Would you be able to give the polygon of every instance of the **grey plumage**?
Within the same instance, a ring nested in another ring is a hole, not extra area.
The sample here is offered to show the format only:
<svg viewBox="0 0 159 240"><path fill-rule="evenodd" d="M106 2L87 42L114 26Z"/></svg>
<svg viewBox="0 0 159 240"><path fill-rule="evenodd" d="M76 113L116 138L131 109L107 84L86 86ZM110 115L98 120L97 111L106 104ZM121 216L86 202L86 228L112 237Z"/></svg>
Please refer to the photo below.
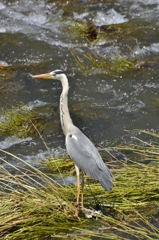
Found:
<svg viewBox="0 0 159 240"><path fill-rule="evenodd" d="M100 182L103 187L107 190L111 190L113 186L112 183L111 179L113 176L111 172L107 166L104 163L99 153L93 144L79 129L75 127L73 131L66 136L66 145L67 151L71 159L72 159L79 169L83 170L85 173L94 179Z"/></svg>

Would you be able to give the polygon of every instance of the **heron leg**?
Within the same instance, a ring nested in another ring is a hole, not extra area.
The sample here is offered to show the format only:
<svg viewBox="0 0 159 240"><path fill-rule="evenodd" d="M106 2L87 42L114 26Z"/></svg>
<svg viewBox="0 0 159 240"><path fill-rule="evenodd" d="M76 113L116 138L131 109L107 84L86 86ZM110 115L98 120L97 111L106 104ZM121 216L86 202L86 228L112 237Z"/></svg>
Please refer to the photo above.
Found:
<svg viewBox="0 0 159 240"><path fill-rule="evenodd" d="M79 203L80 189L80 173L79 169L75 164L75 168L77 177L77 195L75 205L76 207L75 216L78 217L78 208L77 208Z"/></svg>
<svg viewBox="0 0 159 240"><path fill-rule="evenodd" d="M84 173L82 170L82 187L81 200L81 207L83 210L84 206Z"/></svg>

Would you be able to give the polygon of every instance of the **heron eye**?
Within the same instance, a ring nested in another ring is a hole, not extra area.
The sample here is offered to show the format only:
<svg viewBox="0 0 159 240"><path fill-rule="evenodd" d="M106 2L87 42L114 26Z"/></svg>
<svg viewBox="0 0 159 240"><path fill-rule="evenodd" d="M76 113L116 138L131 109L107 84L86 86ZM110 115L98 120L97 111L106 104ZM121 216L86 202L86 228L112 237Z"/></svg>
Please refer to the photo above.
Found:
<svg viewBox="0 0 159 240"><path fill-rule="evenodd" d="M72 137L72 134L70 134L70 137Z"/></svg>

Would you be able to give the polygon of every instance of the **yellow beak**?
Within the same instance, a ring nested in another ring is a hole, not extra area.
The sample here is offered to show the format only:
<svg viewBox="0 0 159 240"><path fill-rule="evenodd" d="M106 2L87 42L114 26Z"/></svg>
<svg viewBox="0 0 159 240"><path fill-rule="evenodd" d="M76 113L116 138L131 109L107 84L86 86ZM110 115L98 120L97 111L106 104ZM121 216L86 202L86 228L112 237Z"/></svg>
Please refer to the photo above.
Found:
<svg viewBox="0 0 159 240"><path fill-rule="evenodd" d="M47 79L52 77L52 74L50 73L44 73L46 74L33 75L32 78L42 78Z"/></svg>

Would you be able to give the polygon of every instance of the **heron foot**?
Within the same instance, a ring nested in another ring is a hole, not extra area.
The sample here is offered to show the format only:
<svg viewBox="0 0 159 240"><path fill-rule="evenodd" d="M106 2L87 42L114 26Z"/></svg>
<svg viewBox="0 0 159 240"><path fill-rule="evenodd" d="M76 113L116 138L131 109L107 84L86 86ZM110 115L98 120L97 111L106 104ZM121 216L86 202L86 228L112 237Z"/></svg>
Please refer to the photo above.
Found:
<svg viewBox="0 0 159 240"><path fill-rule="evenodd" d="M80 220L80 217L78 215L78 209L76 209L74 216L75 217L79 220Z"/></svg>
<svg viewBox="0 0 159 240"><path fill-rule="evenodd" d="M77 215L79 215L79 211L85 214L85 213L87 210L83 205L83 203L81 203L81 205L76 201L74 204L74 205L76 208L74 216L78 218L80 220L79 216Z"/></svg>

